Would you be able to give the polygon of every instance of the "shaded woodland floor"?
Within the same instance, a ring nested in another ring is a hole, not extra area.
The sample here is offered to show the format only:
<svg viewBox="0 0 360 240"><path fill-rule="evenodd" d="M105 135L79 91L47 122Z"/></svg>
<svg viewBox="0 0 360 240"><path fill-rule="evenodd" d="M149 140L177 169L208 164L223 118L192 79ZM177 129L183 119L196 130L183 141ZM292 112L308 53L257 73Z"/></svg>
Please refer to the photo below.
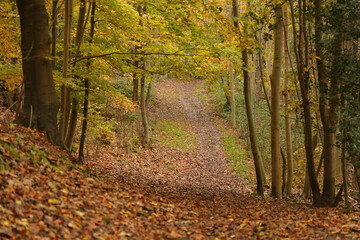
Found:
<svg viewBox="0 0 360 240"><path fill-rule="evenodd" d="M116 147L103 148L100 154L88 161L86 168L70 164L67 154L48 143L44 134L6 122L4 114L0 117L0 156L3 169L0 173L0 239L250 239L358 239L360 235L360 216L358 212L344 212L339 208L319 209L298 203L254 196L249 182L232 172L221 145L221 135L214 119L214 115L205 103L196 96L197 82L193 83L167 80L157 85L155 104L151 108L151 115L154 120L174 122L193 133L195 137L192 150L186 151L179 148L170 147L158 141L153 142L151 147L134 152L120 153ZM157 132L153 132L154 139L164 137Z"/></svg>

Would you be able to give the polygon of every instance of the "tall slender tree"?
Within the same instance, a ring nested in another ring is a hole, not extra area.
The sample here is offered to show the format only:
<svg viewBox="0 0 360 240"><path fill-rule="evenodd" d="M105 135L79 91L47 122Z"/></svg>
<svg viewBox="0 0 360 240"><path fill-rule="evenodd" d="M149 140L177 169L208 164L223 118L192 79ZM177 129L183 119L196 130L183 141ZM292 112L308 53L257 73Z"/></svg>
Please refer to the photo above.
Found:
<svg viewBox="0 0 360 240"><path fill-rule="evenodd" d="M272 73L271 78L271 151L272 173L272 196L276 198L282 198L281 177L281 163L280 140L280 84L282 63L283 49L283 33L281 21L282 21L282 9L279 4L276 8L276 14L275 12L276 20L276 25L274 33L274 60Z"/></svg>
<svg viewBox="0 0 360 240"><path fill-rule="evenodd" d="M64 51L62 75L65 80L68 76L70 57L71 32L73 9L73 4L72 0L65 0L65 15L64 38ZM70 88L63 83L61 90L61 101L60 114L61 112L60 121L60 125L59 129L62 139L65 140L67 131L70 114L70 105L71 107L70 98Z"/></svg>
<svg viewBox="0 0 360 240"><path fill-rule="evenodd" d="M83 41L85 29L88 18L84 18L86 17L86 2L85 0L81 0L80 2L79 11L75 41L76 51L75 56L75 60L79 57L80 53L80 48ZM78 100L76 96L73 96L72 99L71 111L67 130L65 139L64 140L65 146L67 149L71 149L75 134L76 126L78 115ZM77 62L73 63L73 68L75 68L75 63ZM89 5L89 9L90 11L90 7Z"/></svg>
<svg viewBox="0 0 360 240"><path fill-rule="evenodd" d="M284 53L285 57L284 66L284 70L285 74L284 79L284 84L285 92L284 96L285 110L285 138L286 148L287 172L286 176L287 176L285 184L285 192L288 196L292 193L293 175L293 157L291 131L291 126L289 108L289 82L289 70L290 60L288 34L288 21L287 10L288 6L284 4L283 11L283 16L284 38L284 49L285 49Z"/></svg>
<svg viewBox="0 0 360 240"><path fill-rule="evenodd" d="M149 144L150 140L149 133L149 126L147 113L146 102L146 93L145 84L146 80L145 71L146 66L145 61L145 59L142 55L139 62L140 66L139 66L142 71L143 72L139 75L140 77L140 109L141 113L142 129L142 136L141 142L142 140L142 145L146 145ZM139 4L138 8L138 12L140 17L142 18L144 15L145 11L145 7ZM139 25L143 27L143 21L144 20L140 19Z"/></svg>
<svg viewBox="0 0 360 240"><path fill-rule="evenodd" d="M249 131L251 147L255 165L257 184L257 192L260 196L264 194L263 187L265 176L264 176L262 160L257 144L253 116L251 102L250 76L248 70L249 69L248 54L245 48L242 52L242 63L244 82L244 91L246 110L248 122ZM240 35L240 26L238 20L239 17L238 2L237 0L232 0L233 6L234 23L235 29Z"/></svg>
<svg viewBox="0 0 360 240"><path fill-rule="evenodd" d="M324 144L323 148L324 164L324 173L323 190L321 198L321 204L325 206L333 206L335 203L335 155L334 151L335 145L335 131L337 123L336 110L338 104L338 100L336 95L330 97L327 95L331 89L337 89L338 82L334 77L330 83L326 77L323 61L323 53L321 45L319 44L322 39L322 27L323 23L322 16L322 0L315 0L315 42L317 58L318 76L320 96L319 102L320 104L320 113L324 134Z"/></svg>
<svg viewBox="0 0 360 240"><path fill-rule="evenodd" d="M88 112L89 104L90 86L90 82L88 78L85 78L84 83L85 90L85 94L83 108L83 114L82 127L80 139L79 149L78 162L83 163L84 163L85 159L84 154L85 141L88 122ZM89 43L93 43L93 39L95 34L95 19L96 5L96 1L94 0L91 2L91 6L88 7L91 8L90 29ZM87 68L90 69L90 61L88 60L87 64Z"/></svg>

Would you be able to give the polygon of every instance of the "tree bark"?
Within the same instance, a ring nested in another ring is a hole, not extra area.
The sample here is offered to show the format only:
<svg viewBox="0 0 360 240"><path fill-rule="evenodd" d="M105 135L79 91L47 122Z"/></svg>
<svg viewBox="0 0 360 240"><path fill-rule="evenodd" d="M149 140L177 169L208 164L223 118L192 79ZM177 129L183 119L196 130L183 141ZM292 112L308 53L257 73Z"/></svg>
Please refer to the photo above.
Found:
<svg viewBox="0 0 360 240"><path fill-rule="evenodd" d="M138 75L137 73L133 73L133 93L132 100L134 103L138 102L139 80ZM139 66L139 61L136 60L134 64L134 65L137 69Z"/></svg>
<svg viewBox="0 0 360 240"><path fill-rule="evenodd" d="M146 97L145 104L146 109L148 109L149 104L150 104L151 95L152 83L150 82L149 81L148 86Z"/></svg>
<svg viewBox="0 0 360 240"><path fill-rule="evenodd" d="M69 150L71 150L72 145L75 134L77 119L78 114L78 110L77 108L78 102L76 98L73 98L72 101L72 107L69 121L69 125L67 131L66 138L64 143L66 148Z"/></svg>
<svg viewBox="0 0 360 240"><path fill-rule="evenodd" d="M150 143L149 138L149 129L147 115L146 103L145 96L145 81L146 79L144 74L142 74L140 81L140 103L141 113L143 132L142 141L142 145L145 146Z"/></svg>
<svg viewBox="0 0 360 240"><path fill-rule="evenodd" d="M347 166L346 162L347 163L345 155L345 144L343 144L342 148L343 150L341 154L342 170L343 180L344 192L345 204L345 208L348 209L349 207L348 187L347 171L346 166Z"/></svg>
<svg viewBox="0 0 360 240"><path fill-rule="evenodd" d="M64 50L63 65L62 74L63 78L68 78L68 72L70 57L70 50L69 52L71 41L71 34L72 12L72 0L65 0L65 16L64 39ZM61 137L64 141L66 137L67 130L70 114L70 88L63 84L61 90L61 106L60 113L61 111L60 122L60 128L59 126Z"/></svg>
<svg viewBox="0 0 360 240"><path fill-rule="evenodd" d="M244 92L246 111L248 122L249 133L250 137L250 141L255 164L256 175L257 181L257 193L262 196L264 195L263 188L265 176L262 170L262 159L258 149L257 141L255 131L251 101L250 77L247 70L248 64L248 56L246 50L245 50L243 51L242 52L243 66L244 84Z"/></svg>
<svg viewBox="0 0 360 240"><path fill-rule="evenodd" d="M253 117L251 102L250 76L248 70L249 65L248 60L248 55L247 50L242 50L242 59L243 63L242 65L243 69L244 81L244 90L246 110L249 130L250 140L252 152L254 159L254 163L256 172L257 186L257 193L262 196L264 196L263 187L265 176L262 170L262 161L261 156L258 149L256 136ZM238 4L237 0L233 0L233 14L235 19L234 22L235 29L240 35L240 28L239 23L237 19L239 16L238 8Z"/></svg>
<svg viewBox="0 0 360 240"><path fill-rule="evenodd" d="M24 105L16 121L25 126L29 126L29 123L32 123L31 127L45 131L50 140L55 144L61 146L62 142L57 127L57 113L59 108L59 104L52 73L52 63L50 59L50 44L51 42L49 34L49 18L45 6L45 0L40 0L26 1L18 0L16 2L20 16L21 32L21 40L22 62L24 81L24 88L25 94L24 101Z"/></svg>
<svg viewBox="0 0 360 240"><path fill-rule="evenodd" d="M76 128L78 112L78 100L74 96L72 100L71 112L65 140L65 147L70 150L72 146ZM86 9L86 2L85 0L81 0L80 2L78 19L76 36L75 41L75 46L77 47L77 51L75 57L75 59L79 57L80 51L80 46L81 46L84 35L84 31L86 23L85 21ZM74 68L76 63L74 63L73 66Z"/></svg>
<svg viewBox="0 0 360 240"><path fill-rule="evenodd" d="M324 137L324 144L323 148L324 154L324 171L323 192L321 198L321 205L326 206L333 206L335 203L335 160L334 155L335 134L333 130L331 129L335 127L336 117L336 113L335 108L336 104L333 100L330 104L327 98L328 86L328 82L325 75L325 68L322 59L323 55L322 50L319 44L322 39L322 19L321 15L322 9L322 0L315 0L315 44L317 59L318 77L320 94L320 98L319 103L321 120L323 125ZM332 82L331 85L335 85Z"/></svg>
<svg viewBox="0 0 360 240"><path fill-rule="evenodd" d="M234 80L235 82L234 74L231 62L230 65L230 79L229 83L230 91L230 97L231 115L231 124L234 129L236 126L236 110L235 95L234 84L235 86Z"/></svg>
<svg viewBox="0 0 360 240"><path fill-rule="evenodd" d="M281 25L282 15L282 9L279 5L276 11L276 26L274 34L274 60L272 73L271 86L271 151L272 173L272 196L276 198L282 198L281 177L281 163L280 140L280 89L281 69L282 65L283 45L283 33Z"/></svg>
<svg viewBox="0 0 360 240"><path fill-rule="evenodd" d="M307 170L306 171L309 175L309 180L312 192L313 192L313 204L318 205L321 203L319 186L317 180L315 172L314 159L312 145L312 122L310 109L309 90L309 82L304 80L304 61L302 51L300 51L302 46L302 36L303 30L301 16L301 12L299 15L300 19L299 44L297 44L297 33L295 23L295 16L294 5L293 0L289 0L292 20L293 35L294 47L294 51L295 55L298 74L298 80L300 85L300 89L302 98L302 105L304 112L304 133L305 137L304 142L305 142L306 158ZM301 1L299 1L299 9L301 9Z"/></svg>
<svg viewBox="0 0 360 240"><path fill-rule="evenodd" d="M58 18L57 14L58 14L57 8L58 4L58 0L53 0L52 3L52 23L51 21L52 28L51 45L51 56L54 57L56 56L56 50L57 32L57 28ZM53 59L52 62L53 68L55 68L55 59Z"/></svg>
<svg viewBox="0 0 360 240"><path fill-rule="evenodd" d="M304 126L305 144L307 162L307 166L309 177L310 184L312 191L313 195L313 199L314 205L319 206L321 203L319 186L316 177L315 172L314 159L312 145L312 122L310 106L310 100L309 96L310 86L309 79L304 77L304 59L302 49L301 50L302 44L303 25L303 21L301 18L302 14L300 12L299 16L300 20L300 27L299 34L300 32L299 40L299 44L297 54L298 52L298 77L300 85L301 93L303 101L302 103L304 111L304 118L305 122ZM301 6L301 0L299 2L299 9L304 10Z"/></svg>
<svg viewBox="0 0 360 240"><path fill-rule="evenodd" d="M88 112L89 98L90 86L90 82L88 78L85 78L85 96L83 108L83 115L82 128L79 147L79 153L78 160L81 164L85 162L84 151L87 127L88 119ZM95 32L95 18L96 6L96 2L97 1L93 0L91 4L91 13L90 26L90 30L89 43L93 43L93 40ZM87 67L89 70L90 66L90 61L88 61L87 63Z"/></svg>
<svg viewBox="0 0 360 240"><path fill-rule="evenodd" d="M143 56L139 61L140 67L142 71L140 79L140 106L142 125L143 129L141 139L142 145L145 146L150 143L149 132L149 126L148 122L146 104L145 87L146 77L144 73L145 71L145 60ZM143 6L139 5L138 8L139 16L142 17L144 13L145 10ZM143 26L143 22L140 18L139 26Z"/></svg>
<svg viewBox="0 0 360 240"><path fill-rule="evenodd" d="M286 167L287 165L287 177L285 183L285 195L292 195L293 173L293 160L292 156L293 154L292 145L291 130L291 126L289 108L289 91L288 87L289 77L289 67L290 63L289 58L288 33L287 4L283 8L284 12L283 16L284 32L284 44L285 54L284 52L285 58L284 66L285 74L284 81L285 93L284 97L285 107L285 132L286 158L287 162Z"/></svg>

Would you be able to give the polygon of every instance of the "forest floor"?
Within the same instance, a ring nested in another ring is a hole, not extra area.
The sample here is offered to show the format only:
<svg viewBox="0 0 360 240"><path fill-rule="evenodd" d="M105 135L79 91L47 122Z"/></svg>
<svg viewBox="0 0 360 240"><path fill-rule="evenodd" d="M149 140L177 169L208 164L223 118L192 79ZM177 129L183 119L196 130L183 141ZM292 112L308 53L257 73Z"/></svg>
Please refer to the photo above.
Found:
<svg viewBox="0 0 360 240"><path fill-rule="evenodd" d="M28 129L11 123L6 109L0 112L0 239L358 239L360 235L360 213L355 211L346 212L339 208L316 208L287 199L277 200L268 197L262 198L253 194L254 189L253 182L230 170L230 162L225 156L222 145L221 125L211 108L198 92L198 81L194 83L166 80L157 85L155 103L151 108L151 116L156 126L165 126L184 132L175 132L152 130L152 135L155 140L149 147L126 152L115 146L104 147L92 154L85 167L74 165L69 161L67 153L51 145L45 138L44 133ZM174 147L174 142L166 142L167 137L173 137L179 135L184 139L176 139L179 147Z"/></svg>

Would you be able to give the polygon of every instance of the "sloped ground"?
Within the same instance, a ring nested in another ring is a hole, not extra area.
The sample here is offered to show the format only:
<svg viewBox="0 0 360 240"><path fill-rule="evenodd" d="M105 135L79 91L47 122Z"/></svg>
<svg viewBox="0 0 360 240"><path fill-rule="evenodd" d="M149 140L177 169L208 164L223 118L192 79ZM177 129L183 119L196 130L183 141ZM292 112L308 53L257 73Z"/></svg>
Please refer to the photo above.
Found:
<svg viewBox="0 0 360 240"><path fill-rule="evenodd" d="M66 153L49 144L42 133L4 122L4 116L0 116L0 208L0 239L279 239L358 239L360 235L360 220L358 211L346 213L339 209L317 209L305 205L267 198L264 199L250 194L246 183L230 172L220 144L219 133L212 121L212 117L197 98L192 95L194 85L187 83L177 83L173 81L165 81L157 93L156 109L152 109L154 116L185 122L190 121L190 128L196 133L196 150L192 153L154 143L152 148L140 150L139 154L132 153L117 155L109 149L87 164L90 170L108 178L89 175L86 170L71 164Z"/></svg>

